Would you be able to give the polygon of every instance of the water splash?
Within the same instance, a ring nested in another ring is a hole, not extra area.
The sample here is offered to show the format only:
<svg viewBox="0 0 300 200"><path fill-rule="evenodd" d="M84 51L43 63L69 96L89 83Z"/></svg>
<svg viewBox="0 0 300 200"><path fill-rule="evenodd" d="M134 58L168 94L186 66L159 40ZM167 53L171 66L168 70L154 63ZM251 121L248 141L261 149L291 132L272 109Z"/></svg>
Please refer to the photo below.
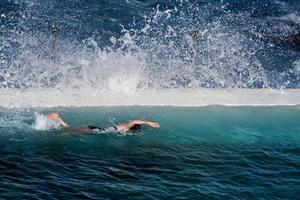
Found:
<svg viewBox="0 0 300 200"><path fill-rule="evenodd" d="M56 129L60 128L60 124L54 121L48 119L46 115L40 114L36 112L35 115L35 123L31 126L35 129L38 130L45 130Z"/></svg>
<svg viewBox="0 0 300 200"><path fill-rule="evenodd" d="M255 39L258 33L252 37L244 33L244 29L251 29L250 18L246 12L236 14L230 11L228 4L207 5L183 3L168 7L155 7L151 12L139 13L140 17L131 23L136 25L125 25L115 24L113 29L109 27L105 34L100 35L94 31L89 35L81 29L80 30L84 38L78 38L78 34L71 27L70 32L62 25L58 38L54 55L49 55L50 40L50 29L38 23L43 14L48 14L40 9L46 6L38 1L28 1L21 3L14 0L15 4L22 7L21 17L16 18L11 15L11 20L15 19L16 26L12 30L5 26L6 36L11 35L10 37L3 37L1 47L0 88L78 88L84 90L111 91L128 94L133 92L137 89L186 88L250 88L287 87L295 85L298 75L288 70L284 72L266 68L261 60L261 53L265 48L265 43ZM60 20L63 25L67 19L61 15L62 19L56 18L52 20L47 16L48 25ZM78 15L69 16L71 20L79 19L84 13L78 8ZM196 41L191 34L196 30L200 36ZM50 10L56 8L57 2L51 1ZM80 20L77 25L83 24ZM8 20L8 24L13 23ZM115 32L111 33L114 28Z"/></svg>

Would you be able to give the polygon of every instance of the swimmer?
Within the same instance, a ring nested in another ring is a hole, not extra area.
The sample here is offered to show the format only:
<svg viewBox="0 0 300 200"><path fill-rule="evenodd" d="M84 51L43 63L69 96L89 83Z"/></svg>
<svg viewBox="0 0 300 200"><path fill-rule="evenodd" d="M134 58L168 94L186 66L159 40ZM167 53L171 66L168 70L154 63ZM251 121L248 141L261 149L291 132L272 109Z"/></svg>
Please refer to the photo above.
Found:
<svg viewBox="0 0 300 200"><path fill-rule="evenodd" d="M71 127L64 121L62 119L59 114L60 113L54 112L50 112L52 113L47 114L47 118L58 123L65 129L81 133L100 132L118 132L125 133L127 132L139 130L141 127L141 125L144 125L149 126L153 128L160 128L160 124L158 123L148 121L140 120L135 120L128 122L130 123L119 124L115 126L107 128L105 128L94 126L81 127L75 128Z"/></svg>

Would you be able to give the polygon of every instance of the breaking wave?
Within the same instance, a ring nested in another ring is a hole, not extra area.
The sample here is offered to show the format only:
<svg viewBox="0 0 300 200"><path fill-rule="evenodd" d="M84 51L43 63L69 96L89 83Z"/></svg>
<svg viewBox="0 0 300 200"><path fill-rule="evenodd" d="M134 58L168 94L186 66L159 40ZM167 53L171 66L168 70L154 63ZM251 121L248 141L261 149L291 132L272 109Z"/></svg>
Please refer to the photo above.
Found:
<svg viewBox="0 0 300 200"><path fill-rule="evenodd" d="M65 89L72 88L91 91L113 91L125 93L131 93L138 89L187 88L296 88L300 86L297 64L299 57L299 37L298 8L290 9L293 3L268 1L260 7L262 3L257 2L257 6L248 3L244 8L242 2L222 1L217 3L209 1L201 2L193 1L155 2L129 1L125 2L117 1L110 1L103 8L102 1L89 1L81 4L77 1L70 2L30 0L25 1L13 0L3 2L0 18L3 31L0 35L0 88L26 89L31 88L56 88Z"/></svg>

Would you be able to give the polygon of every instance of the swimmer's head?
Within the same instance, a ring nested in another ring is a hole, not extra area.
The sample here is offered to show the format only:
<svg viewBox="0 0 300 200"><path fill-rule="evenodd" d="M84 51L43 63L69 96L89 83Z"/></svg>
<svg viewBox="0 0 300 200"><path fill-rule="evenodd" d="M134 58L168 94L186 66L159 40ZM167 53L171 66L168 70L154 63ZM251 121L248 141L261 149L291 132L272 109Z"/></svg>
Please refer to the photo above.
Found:
<svg viewBox="0 0 300 200"><path fill-rule="evenodd" d="M59 114L60 113L54 112L52 112L48 114L47 113L47 117L48 119L58 123L62 126L66 128L67 127L69 127L69 125L62 120Z"/></svg>
<svg viewBox="0 0 300 200"><path fill-rule="evenodd" d="M48 113L47 116L48 120L50 120L61 124L61 120L62 121L59 115L59 113L55 112L50 112L52 113Z"/></svg>

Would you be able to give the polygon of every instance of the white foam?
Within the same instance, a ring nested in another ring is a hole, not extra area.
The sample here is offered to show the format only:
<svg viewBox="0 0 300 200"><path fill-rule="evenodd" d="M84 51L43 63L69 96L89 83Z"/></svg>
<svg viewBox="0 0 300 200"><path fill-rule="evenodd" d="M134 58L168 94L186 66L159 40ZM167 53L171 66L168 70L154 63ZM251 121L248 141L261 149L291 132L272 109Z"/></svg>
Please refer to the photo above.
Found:
<svg viewBox="0 0 300 200"><path fill-rule="evenodd" d="M45 130L56 129L60 128L60 124L54 121L48 119L45 115L41 114L35 113L35 123L33 124L33 128L37 130Z"/></svg>
<svg viewBox="0 0 300 200"><path fill-rule="evenodd" d="M294 13L290 13L292 14L285 15L285 16L281 18L288 20L289 20L295 23L300 24L300 16Z"/></svg>
<svg viewBox="0 0 300 200"><path fill-rule="evenodd" d="M293 68L294 74L298 76L299 78L300 76L300 60L298 60L293 63Z"/></svg>
<svg viewBox="0 0 300 200"><path fill-rule="evenodd" d="M283 90L267 89L171 89L149 90L136 90L129 94L112 91L108 92L74 89L66 89L62 90L56 89L42 89L20 90L0 90L0 106L5 107L72 107L95 106L128 106L132 105L155 106L191 106L224 105L238 106L243 105L255 106L268 105L296 105L300 104L300 89L287 89ZM44 123L43 118L39 118L42 125Z"/></svg>

